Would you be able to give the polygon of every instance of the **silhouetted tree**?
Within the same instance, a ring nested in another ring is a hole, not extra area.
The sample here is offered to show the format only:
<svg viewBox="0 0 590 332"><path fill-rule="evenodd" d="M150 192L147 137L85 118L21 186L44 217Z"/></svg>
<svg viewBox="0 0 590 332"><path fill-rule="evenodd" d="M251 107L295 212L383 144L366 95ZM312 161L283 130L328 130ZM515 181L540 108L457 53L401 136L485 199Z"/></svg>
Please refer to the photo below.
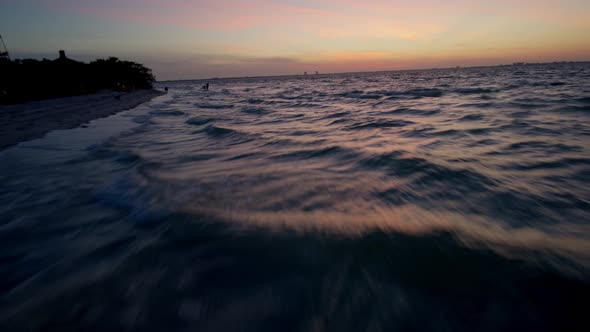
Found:
<svg viewBox="0 0 590 332"><path fill-rule="evenodd" d="M121 90L140 89L146 89L151 88L155 79L150 69L138 63L129 61L122 61L115 57L110 57L106 59L98 59L88 64L96 83L103 87L107 87L111 89Z"/></svg>

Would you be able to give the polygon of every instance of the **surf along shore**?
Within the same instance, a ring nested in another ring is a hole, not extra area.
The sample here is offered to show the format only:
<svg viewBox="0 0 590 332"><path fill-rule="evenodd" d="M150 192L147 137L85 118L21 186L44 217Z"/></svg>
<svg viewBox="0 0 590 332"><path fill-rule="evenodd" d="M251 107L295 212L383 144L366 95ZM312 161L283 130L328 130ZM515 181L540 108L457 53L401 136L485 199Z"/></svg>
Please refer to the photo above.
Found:
<svg viewBox="0 0 590 332"><path fill-rule="evenodd" d="M0 150L22 142L42 137L49 132L54 130L75 128L95 119L108 116L126 110L131 109L165 93L151 88L126 92L104 91L87 95L50 99L10 105L0 105Z"/></svg>

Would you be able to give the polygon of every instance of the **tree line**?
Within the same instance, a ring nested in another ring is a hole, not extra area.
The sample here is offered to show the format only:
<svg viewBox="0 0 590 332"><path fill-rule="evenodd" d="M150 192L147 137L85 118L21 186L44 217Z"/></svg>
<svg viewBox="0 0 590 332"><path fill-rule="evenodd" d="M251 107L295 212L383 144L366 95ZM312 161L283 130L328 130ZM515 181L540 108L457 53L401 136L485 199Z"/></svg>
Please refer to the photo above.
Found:
<svg viewBox="0 0 590 332"><path fill-rule="evenodd" d="M75 61L66 57L64 52L60 50L60 57L55 60L48 60L22 59L12 60L4 59L0 60L0 104L7 104L61 97L88 94L103 90L129 91L137 89L152 89L155 78L150 69L136 62L120 60L114 56L106 59L98 59L89 63Z"/></svg>

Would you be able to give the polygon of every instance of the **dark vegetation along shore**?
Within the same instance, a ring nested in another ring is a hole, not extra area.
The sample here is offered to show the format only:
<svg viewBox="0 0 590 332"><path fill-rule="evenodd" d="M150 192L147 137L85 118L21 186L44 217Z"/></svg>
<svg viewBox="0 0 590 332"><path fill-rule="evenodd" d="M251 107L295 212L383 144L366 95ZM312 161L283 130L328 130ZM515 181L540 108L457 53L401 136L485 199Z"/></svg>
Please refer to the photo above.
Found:
<svg viewBox="0 0 590 332"><path fill-rule="evenodd" d="M155 78L150 69L141 64L129 61L123 61L113 57L105 59L98 59L89 63L80 62L67 58L64 51L60 51L59 58L52 60L45 59L41 60L28 59L16 60L9 60L5 59L0 61L0 72L3 76L0 80L0 104L11 104L37 100L94 93L103 90L130 91L138 89L151 89Z"/></svg>
<svg viewBox="0 0 590 332"><path fill-rule="evenodd" d="M41 137L53 130L74 128L92 120L135 107L164 93L153 89L152 85L155 80L150 69L138 63L120 60L116 58L100 59L87 64L69 59L62 50L57 60L0 60L0 78L0 149L25 141Z"/></svg>

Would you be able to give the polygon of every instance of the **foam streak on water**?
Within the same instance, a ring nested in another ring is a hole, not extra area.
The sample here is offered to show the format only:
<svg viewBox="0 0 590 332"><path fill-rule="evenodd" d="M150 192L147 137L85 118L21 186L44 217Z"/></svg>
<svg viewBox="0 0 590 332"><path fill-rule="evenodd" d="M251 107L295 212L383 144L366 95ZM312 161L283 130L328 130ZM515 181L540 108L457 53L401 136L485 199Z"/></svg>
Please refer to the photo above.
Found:
<svg viewBox="0 0 590 332"><path fill-rule="evenodd" d="M584 330L584 308L579 302L590 296L590 66L586 64L546 65L211 81L211 91L201 91L201 82L168 82L169 94L128 113L94 123L94 128L65 131L0 153L0 216L0 326L31 329L166 330L234 331L483 330Z"/></svg>

